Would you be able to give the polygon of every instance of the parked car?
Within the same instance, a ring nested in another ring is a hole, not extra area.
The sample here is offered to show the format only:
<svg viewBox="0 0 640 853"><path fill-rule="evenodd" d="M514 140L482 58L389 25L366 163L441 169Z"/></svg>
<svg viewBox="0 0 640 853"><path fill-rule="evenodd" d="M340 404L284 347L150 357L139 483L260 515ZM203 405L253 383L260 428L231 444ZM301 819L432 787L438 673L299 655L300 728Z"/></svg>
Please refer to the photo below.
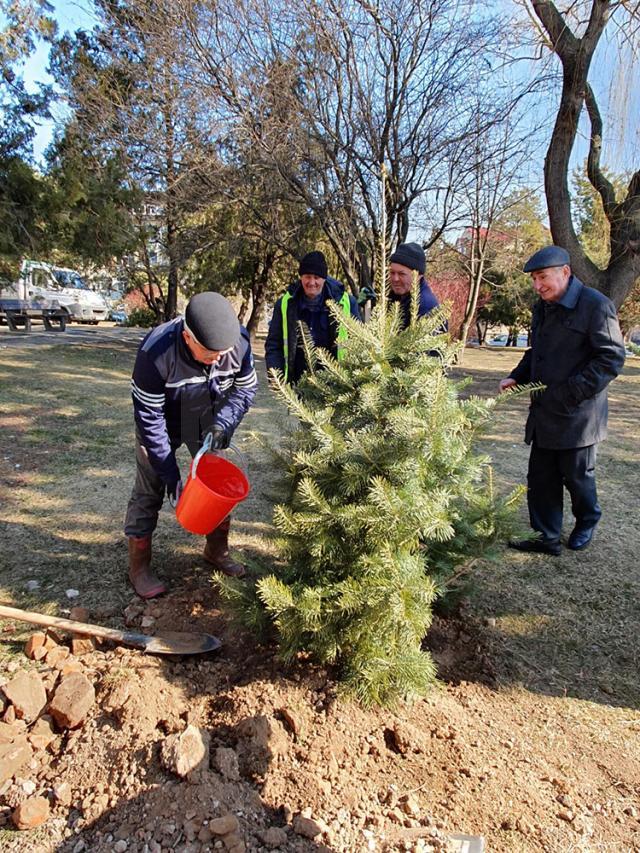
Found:
<svg viewBox="0 0 640 853"><path fill-rule="evenodd" d="M492 337L488 341L488 346L501 347L507 347L508 335L506 334L501 334ZM518 347L525 348L529 346L528 337L525 333L518 335L516 346Z"/></svg>
<svg viewBox="0 0 640 853"><path fill-rule="evenodd" d="M118 325L125 325L127 321L127 314L125 308L117 307L119 308L112 309L109 313L109 319L114 322Z"/></svg>

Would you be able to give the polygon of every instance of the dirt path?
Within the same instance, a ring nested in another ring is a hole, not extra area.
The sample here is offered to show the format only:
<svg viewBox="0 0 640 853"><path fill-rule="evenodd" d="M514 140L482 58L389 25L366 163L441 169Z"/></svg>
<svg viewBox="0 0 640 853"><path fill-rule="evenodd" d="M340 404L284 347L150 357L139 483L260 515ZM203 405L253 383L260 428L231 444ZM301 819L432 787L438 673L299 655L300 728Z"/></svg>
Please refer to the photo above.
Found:
<svg viewBox="0 0 640 853"><path fill-rule="evenodd" d="M593 547L582 554L565 553L557 560L505 551L499 564L479 567L472 597L457 617L437 621L427 640L440 666L441 685L428 698L396 712L365 711L336 697L332 674L303 661L286 672L268 650L227 624L200 557L201 542L180 529L167 509L155 537L156 565L173 586L167 598L127 614L137 628L145 618L149 630L209 631L224 639L222 654L198 661L159 660L122 650L98 650L81 658L82 669L96 687L97 700L81 729L61 735L5 790L1 849L27 851L206 851L222 844L209 829L212 820L233 811L245 850L338 851L448 849L444 836L455 831L485 836L489 851L640 851L640 692L638 687L640 568L637 540L637 403L640 392L640 367L630 364L611 390L611 439L602 446L599 462L600 491L605 514ZM133 601L124 581L125 549L120 527L133 469L128 381L136 345L123 340L96 345L0 350L0 525L0 598L22 607L62 611L71 605L64 592L73 587L94 621L123 626L123 610ZM279 410L263 384L257 403L237 436L249 459L252 495L236 514L233 543L251 560L270 561L269 519L278 477L251 432L267 437L277 432ZM524 481L527 453L522 441L525 404L503 408L485 444L505 485ZM162 742L190 722L210 733L211 768L183 780L162 767L159 756ZM56 803L50 819L38 829L19 833L10 828L8 816L24 782ZM474 393L490 393L518 356L504 351L469 351L464 370L475 376ZM0 649L0 680L30 666L49 678L47 666L29 663L23 655L24 626L4 624ZM312 841L293 829L298 812L315 818L323 832ZM62 779L70 784L70 802L62 805L51 793ZM27 594L30 579L40 586Z"/></svg>

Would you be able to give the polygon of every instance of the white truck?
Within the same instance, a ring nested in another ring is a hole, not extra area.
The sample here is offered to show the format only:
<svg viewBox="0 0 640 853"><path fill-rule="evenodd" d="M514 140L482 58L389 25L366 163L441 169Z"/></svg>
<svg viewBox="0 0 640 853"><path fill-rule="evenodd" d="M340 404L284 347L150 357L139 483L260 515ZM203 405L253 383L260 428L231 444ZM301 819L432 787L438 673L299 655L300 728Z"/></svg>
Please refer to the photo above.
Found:
<svg viewBox="0 0 640 853"><path fill-rule="evenodd" d="M30 308L58 309L68 314L68 320L83 323L95 324L108 318L108 304L102 295L91 290L76 271L33 260L23 260L18 281L4 286L0 292L0 299L18 300Z"/></svg>

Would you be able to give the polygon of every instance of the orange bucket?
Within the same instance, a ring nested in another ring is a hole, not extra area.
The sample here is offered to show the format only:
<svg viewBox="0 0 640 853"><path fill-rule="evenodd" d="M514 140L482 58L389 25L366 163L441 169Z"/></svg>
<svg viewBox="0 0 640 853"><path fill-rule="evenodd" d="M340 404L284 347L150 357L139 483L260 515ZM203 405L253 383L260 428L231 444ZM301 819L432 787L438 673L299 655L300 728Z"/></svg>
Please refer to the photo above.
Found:
<svg viewBox="0 0 640 853"><path fill-rule="evenodd" d="M248 496L250 488L246 475L240 468L222 456L207 451L212 441L209 434L202 447L193 460L189 476L176 508L176 516L179 523L187 530L195 534L205 535L211 533L233 509L236 505Z"/></svg>

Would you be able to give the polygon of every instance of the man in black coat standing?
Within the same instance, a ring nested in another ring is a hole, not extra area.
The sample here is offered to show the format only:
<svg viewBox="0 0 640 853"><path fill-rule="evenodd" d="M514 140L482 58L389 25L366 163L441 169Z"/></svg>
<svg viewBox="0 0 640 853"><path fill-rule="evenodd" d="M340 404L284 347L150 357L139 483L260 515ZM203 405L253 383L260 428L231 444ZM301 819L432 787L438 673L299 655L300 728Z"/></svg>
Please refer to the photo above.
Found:
<svg viewBox="0 0 640 853"><path fill-rule="evenodd" d="M532 396L524 440L531 445L528 473L528 504L531 527L540 534L540 539L509 542L510 546L522 551L559 555L563 513L563 485L568 488L576 522L567 544L571 550L581 550L589 545L601 514L596 492L595 467L597 444L607 436L607 386L619 373L624 363L625 350L613 303L601 293L586 286L571 273L569 254L560 247L550 246L537 251L525 264L524 271L531 274L532 284L540 299L533 308L530 348L509 376L500 382L500 392L518 384L543 383L547 389Z"/></svg>

